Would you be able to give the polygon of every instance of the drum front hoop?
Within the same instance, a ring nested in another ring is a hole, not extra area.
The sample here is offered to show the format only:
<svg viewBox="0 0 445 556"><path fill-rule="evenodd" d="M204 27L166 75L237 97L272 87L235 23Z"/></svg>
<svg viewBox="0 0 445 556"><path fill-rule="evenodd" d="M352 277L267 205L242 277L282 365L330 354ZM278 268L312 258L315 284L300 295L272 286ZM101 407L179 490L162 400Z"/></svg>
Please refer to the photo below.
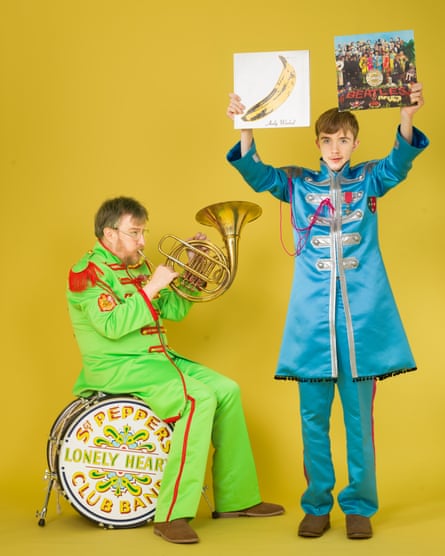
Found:
<svg viewBox="0 0 445 556"><path fill-rule="evenodd" d="M50 473L55 473L56 469L56 461L57 453L59 449L61 440L67 428L73 419L77 417L83 410L95 404L106 396L104 393L99 392L88 398L77 398L69 403L60 413L51 427L47 444L47 461Z"/></svg>

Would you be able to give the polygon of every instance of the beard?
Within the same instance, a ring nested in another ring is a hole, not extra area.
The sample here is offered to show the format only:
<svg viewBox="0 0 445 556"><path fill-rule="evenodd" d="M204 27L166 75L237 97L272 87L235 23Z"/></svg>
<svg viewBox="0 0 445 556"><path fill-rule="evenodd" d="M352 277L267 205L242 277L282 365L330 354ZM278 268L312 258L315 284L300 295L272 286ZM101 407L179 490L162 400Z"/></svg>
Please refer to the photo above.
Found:
<svg viewBox="0 0 445 556"><path fill-rule="evenodd" d="M129 265L133 265L137 264L140 260L141 256L139 252L134 252L136 253L128 253L125 255L121 257L121 259L122 263L128 266Z"/></svg>

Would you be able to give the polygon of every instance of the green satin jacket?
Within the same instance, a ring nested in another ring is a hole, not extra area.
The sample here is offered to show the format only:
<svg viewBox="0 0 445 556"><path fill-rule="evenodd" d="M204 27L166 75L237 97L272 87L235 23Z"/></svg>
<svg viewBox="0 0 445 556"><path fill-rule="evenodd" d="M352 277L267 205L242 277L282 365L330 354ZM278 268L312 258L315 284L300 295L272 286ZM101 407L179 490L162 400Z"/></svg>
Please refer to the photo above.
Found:
<svg viewBox="0 0 445 556"><path fill-rule="evenodd" d="M142 289L152 272L145 261L137 265L127 267L98 241L93 248L71 269L68 282L67 297L69 312L74 332L82 356L82 367L72 392L77 396L88 396L97 391L113 394L134 394L143 398L161 418L175 420L180 413L184 403L183 392L178 370L172 362L181 356L169 348L163 318L177 322L185 317L193 303L183 298L169 288L163 289L156 298L150 301Z"/></svg>

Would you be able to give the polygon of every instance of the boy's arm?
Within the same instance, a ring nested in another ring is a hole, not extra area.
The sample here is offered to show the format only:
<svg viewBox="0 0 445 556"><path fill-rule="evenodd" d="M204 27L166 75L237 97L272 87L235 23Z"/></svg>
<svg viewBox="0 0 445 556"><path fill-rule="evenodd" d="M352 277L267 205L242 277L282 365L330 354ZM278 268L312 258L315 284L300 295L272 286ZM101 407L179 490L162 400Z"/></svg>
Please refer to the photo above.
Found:
<svg viewBox="0 0 445 556"><path fill-rule="evenodd" d="M400 133L405 140L410 144L412 144L413 136L413 118L415 113L424 105L423 90L422 83L414 83L411 87L411 93L410 95L411 105L402 107L400 113Z"/></svg>
<svg viewBox="0 0 445 556"><path fill-rule="evenodd" d="M233 121L235 115L239 115L243 114L245 110L245 106L241 102L241 100L239 96L233 93L229 93L230 100L229 105L227 109L227 114ZM242 129L240 134L241 152L241 156L244 156L250 149L252 145L253 141L253 133L252 129Z"/></svg>
<svg viewBox="0 0 445 556"><path fill-rule="evenodd" d="M286 173L283 169L275 168L260 161L255 149L252 129L242 129L240 140L227 154L227 160L231 164L238 170L246 182L257 192L267 191L279 199L284 201L289 202L289 193L288 178ZM241 115L245 112L245 107L242 103L240 97L234 93L229 94L230 100L226 113L229 118L233 119L237 115Z"/></svg>
<svg viewBox="0 0 445 556"><path fill-rule="evenodd" d="M252 129L242 129L240 134L241 152L241 156L244 156L250 149L252 145L253 141L253 133Z"/></svg>

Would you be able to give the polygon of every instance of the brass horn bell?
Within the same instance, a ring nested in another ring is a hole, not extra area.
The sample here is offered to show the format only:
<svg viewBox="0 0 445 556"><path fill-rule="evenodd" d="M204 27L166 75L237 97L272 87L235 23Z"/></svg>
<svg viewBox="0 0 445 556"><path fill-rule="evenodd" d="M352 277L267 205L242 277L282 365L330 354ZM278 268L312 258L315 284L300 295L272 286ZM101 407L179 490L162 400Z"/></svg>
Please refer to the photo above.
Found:
<svg viewBox="0 0 445 556"><path fill-rule="evenodd" d="M185 241L171 234L164 235L159 242L158 249L167 259L165 264L180 273L180 277L173 281L170 285L180 296L195 302L210 301L223 294L231 285L235 277L238 261L238 245L241 231L245 224L255 220L261 215L262 211L261 207L253 203L245 201L229 201L213 204L205 207L198 211L195 217L200 224L215 227L220 233L224 241L225 252L207 240L193 240ZM164 247L165 242L171 242L169 248Z"/></svg>

